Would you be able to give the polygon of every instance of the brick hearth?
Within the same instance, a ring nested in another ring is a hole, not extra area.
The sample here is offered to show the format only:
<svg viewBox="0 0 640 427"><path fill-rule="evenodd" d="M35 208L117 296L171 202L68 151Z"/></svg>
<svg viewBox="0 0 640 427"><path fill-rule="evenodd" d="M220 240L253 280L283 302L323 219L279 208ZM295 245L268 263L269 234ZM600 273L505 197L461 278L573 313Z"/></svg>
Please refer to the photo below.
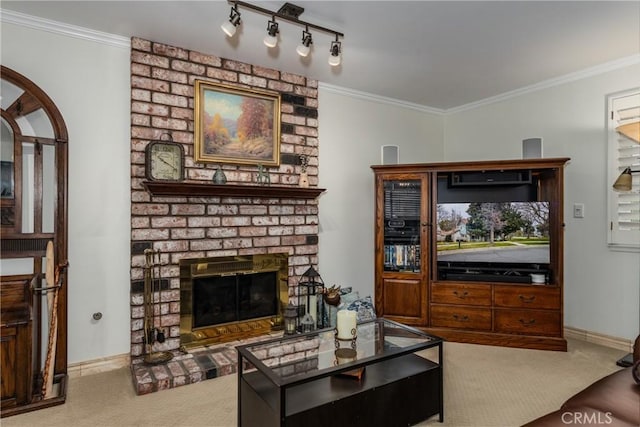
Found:
<svg viewBox="0 0 640 427"><path fill-rule="evenodd" d="M186 353L176 350L172 351L174 358L168 362L155 365L148 365L142 362L142 358L137 358L133 361L131 366L134 388L137 394L141 395L195 383L227 375L237 373L237 357L236 346L257 342L281 336L283 332L278 332L260 337L191 349Z"/></svg>

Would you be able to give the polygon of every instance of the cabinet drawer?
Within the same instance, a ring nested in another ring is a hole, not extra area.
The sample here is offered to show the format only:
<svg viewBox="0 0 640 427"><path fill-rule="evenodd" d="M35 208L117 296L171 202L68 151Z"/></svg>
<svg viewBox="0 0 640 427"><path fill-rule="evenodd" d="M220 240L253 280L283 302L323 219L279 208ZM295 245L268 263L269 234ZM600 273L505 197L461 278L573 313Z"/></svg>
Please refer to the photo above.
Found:
<svg viewBox="0 0 640 427"><path fill-rule="evenodd" d="M26 322L30 320L30 314L31 298L30 283L33 276L29 275L17 275L15 276L2 276L0 279L1 292L0 293L0 318L3 324L21 322Z"/></svg>
<svg viewBox="0 0 640 427"><path fill-rule="evenodd" d="M561 336L561 321L559 312L532 310L507 310L495 309L495 328L496 332L513 333L519 334Z"/></svg>
<svg viewBox="0 0 640 427"><path fill-rule="evenodd" d="M491 330L492 325L491 318L491 309L487 308L475 308L463 307L452 305L447 306L435 305L431 305L431 325L434 327L444 327L471 330Z"/></svg>
<svg viewBox="0 0 640 427"><path fill-rule="evenodd" d="M487 306L491 306L491 285L485 285L436 284L432 284L431 291L432 291L431 298L432 302L436 303Z"/></svg>
<svg viewBox="0 0 640 427"><path fill-rule="evenodd" d="M560 289L556 287L538 286L506 286L496 285L494 288L495 292L494 297L494 306L499 307L529 308L540 309L560 309Z"/></svg>

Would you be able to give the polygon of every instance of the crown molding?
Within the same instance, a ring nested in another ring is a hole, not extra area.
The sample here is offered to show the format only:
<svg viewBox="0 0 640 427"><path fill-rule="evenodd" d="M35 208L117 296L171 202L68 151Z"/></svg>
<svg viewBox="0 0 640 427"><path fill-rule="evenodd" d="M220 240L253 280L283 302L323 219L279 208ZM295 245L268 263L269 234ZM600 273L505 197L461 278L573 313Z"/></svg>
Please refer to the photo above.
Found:
<svg viewBox="0 0 640 427"><path fill-rule="evenodd" d="M323 89L329 92L341 95L346 95L357 98L370 101L416 110L421 112L425 112L433 114L441 115L445 113L445 110L409 102L396 99L373 94L352 89L333 85L327 83L319 82L319 88Z"/></svg>
<svg viewBox="0 0 640 427"><path fill-rule="evenodd" d="M86 28L54 21L4 9L0 9L0 22L13 24L57 34L108 45L120 48L130 49L130 39L126 37L115 35Z"/></svg>
<svg viewBox="0 0 640 427"><path fill-rule="evenodd" d="M640 64L640 54L637 54L612 61L552 79L547 80L511 91L470 103L459 106L446 109L440 109L381 96L320 82L319 87L323 88L330 92L352 96L358 98L392 105L440 115L447 115L477 108L538 91L587 78L630 66Z"/></svg>
<svg viewBox="0 0 640 427"><path fill-rule="evenodd" d="M640 54L638 54L605 63L579 71L555 78L550 79L531 85L474 102L451 108L445 110L446 114L456 113L484 106L502 101L519 96L579 80L634 65L640 64Z"/></svg>

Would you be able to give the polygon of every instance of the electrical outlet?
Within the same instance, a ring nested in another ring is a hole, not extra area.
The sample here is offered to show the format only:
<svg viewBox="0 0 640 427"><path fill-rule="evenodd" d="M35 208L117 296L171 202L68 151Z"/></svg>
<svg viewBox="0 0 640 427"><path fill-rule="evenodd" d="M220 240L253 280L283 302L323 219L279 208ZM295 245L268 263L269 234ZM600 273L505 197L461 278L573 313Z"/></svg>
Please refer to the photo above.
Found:
<svg viewBox="0 0 640 427"><path fill-rule="evenodd" d="M576 218L584 218L584 208L585 210L584 204L580 203L575 203L573 206L573 217Z"/></svg>

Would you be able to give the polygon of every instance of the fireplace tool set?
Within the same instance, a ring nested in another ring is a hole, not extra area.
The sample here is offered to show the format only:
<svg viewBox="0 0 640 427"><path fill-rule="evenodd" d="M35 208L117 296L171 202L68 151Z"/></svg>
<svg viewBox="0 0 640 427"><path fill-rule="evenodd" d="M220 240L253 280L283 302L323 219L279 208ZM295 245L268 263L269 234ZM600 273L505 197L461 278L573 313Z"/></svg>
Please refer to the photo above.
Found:
<svg viewBox="0 0 640 427"><path fill-rule="evenodd" d="M145 256L144 283L144 348L145 354L143 359L146 364L155 364L164 363L172 359L172 353L167 351L154 351L153 347L155 343L161 344L165 342L166 338L164 330L156 326L156 311L154 305L154 294L158 294L158 301L160 301L161 283L161 252L157 250L146 249L144 252Z"/></svg>

